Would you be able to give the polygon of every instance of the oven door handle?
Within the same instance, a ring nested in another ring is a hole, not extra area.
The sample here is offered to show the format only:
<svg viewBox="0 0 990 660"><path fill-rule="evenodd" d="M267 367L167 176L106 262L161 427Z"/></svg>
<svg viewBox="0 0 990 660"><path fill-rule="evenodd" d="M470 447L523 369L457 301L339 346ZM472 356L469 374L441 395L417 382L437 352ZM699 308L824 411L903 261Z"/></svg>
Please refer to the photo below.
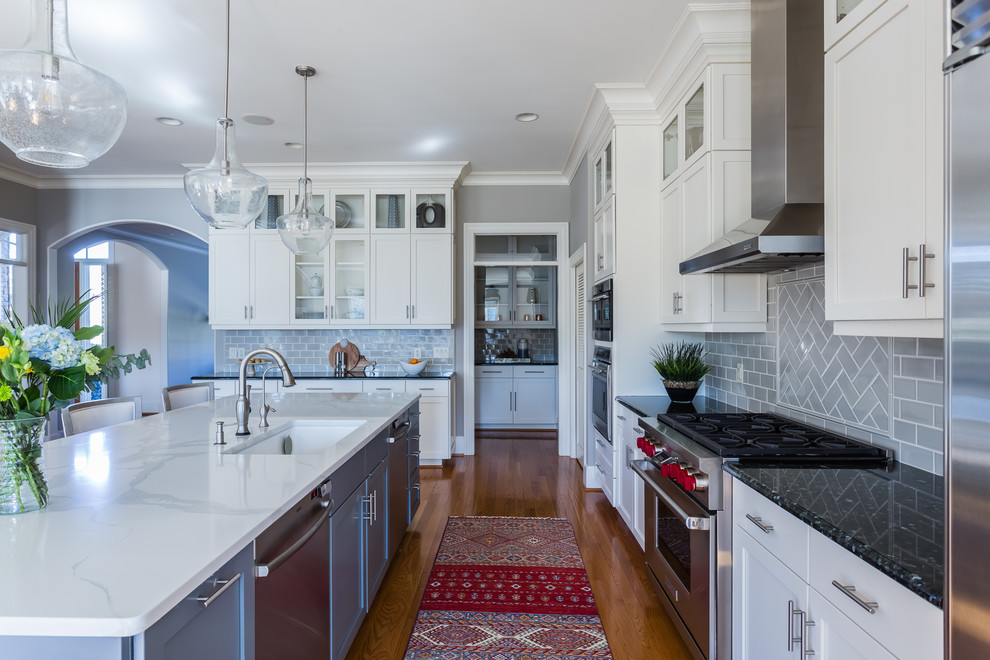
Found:
<svg viewBox="0 0 990 660"><path fill-rule="evenodd" d="M710 521L708 516L690 516L664 492L662 488L646 471L643 466L652 466L649 461L640 460L630 462L629 465L632 470L641 477L644 481L689 530L700 531L710 530Z"/></svg>

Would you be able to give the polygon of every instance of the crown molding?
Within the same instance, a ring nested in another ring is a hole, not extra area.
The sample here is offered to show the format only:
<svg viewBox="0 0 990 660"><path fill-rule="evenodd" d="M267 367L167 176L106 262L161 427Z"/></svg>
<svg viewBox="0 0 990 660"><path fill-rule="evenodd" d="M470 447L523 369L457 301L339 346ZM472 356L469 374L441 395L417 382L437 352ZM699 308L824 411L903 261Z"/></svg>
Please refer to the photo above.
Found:
<svg viewBox="0 0 990 660"><path fill-rule="evenodd" d="M508 171L502 172L493 171L473 173L465 177L462 183L463 186L565 186L569 185L569 178L562 173L549 171L545 172L514 172Z"/></svg>
<svg viewBox="0 0 990 660"><path fill-rule="evenodd" d="M395 185L451 187L456 188L470 171L470 162L456 162L317 163L308 165L310 178L330 185L345 185L385 183ZM109 176L99 175L39 176L0 164L0 178L36 189L183 189L183 175L127 175ZM294 186L302 172L300 164L263 163L245 165L249 170L266 178L270 184ZM195 169L206 164L181 164L188 169Z"/></svg>
<svg viewBox="0 0 990 660"><path fill-rule="evenodd" d="M747 1L722 4L688 3L672 30L670 38L645 83L638 85L597 84L562 171L570 182L586 154L600 144L613 126L630 125L658 125L668 111L665 107L678 102L686 89L710 63L750 62L750 5Z"/></svg>

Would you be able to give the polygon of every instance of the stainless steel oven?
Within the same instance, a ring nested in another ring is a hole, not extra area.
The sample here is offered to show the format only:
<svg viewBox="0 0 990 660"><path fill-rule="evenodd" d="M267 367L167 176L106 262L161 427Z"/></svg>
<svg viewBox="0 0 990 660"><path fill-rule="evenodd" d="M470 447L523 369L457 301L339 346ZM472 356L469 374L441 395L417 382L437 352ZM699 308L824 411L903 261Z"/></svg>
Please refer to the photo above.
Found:
<svg viewBox="0 0 990 660"><path fill-rule="evenodd" d="M604 439L611 443L610 425L612 400L610 368L611 362L611 349L600 346L595 346L594 357L591 367L592 393L592 403L591 407L593 426Z"/></svg>
<svg viewBox="0 0 990 660"><path fill-rule="evenodd" d="M717 529L717 512L710 512L668 480L661 477L661 473L650 461L633 461L630 466L645 482L645 545L646 563L654 577L654 587L661 591L661 601L685 639L693 639L697 647L690 649L696 658L715 658L715 630L713 618L716 611Z"/></svg>
<svg viewBox="0 0 990 660"><path fill-rule="evenodd" d="M593 286L592 305L592 316L593 340L603 342L612 342L613 338L612 278Z"/></svg>

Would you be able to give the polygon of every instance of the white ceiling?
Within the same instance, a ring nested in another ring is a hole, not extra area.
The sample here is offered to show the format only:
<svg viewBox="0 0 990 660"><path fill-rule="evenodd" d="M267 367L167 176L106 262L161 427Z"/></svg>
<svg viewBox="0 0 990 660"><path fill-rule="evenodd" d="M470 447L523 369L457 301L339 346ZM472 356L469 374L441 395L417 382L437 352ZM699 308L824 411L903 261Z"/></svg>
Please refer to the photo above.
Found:
<svg viewBox="0 0 990 660"><path fill-rule="evenodd" d="M687 0L348 0L232 0L230 113L237 123L240 156L245 163L302 163L302 152L283 145L303 140L303 81L293 70L299 63L316 67L318 74L310 80L309 163L408 161L470 161L473 173L561 173L597 83L645 83ZM214 151L214 123L223 111L224 0L68 0L71 43L79 60L119 80L129 95L129 115L123 136L109 152L85 169L64 171L68 175L178 175L185 171L181 163L206 163ZM29 0L4 0L0 12L0 48L18 48L28 36ZM0 145L0 163L30 174L52 176L61 172L22 163ZM239 120L243 113L265 114L277 120L273 126L254 126ZM517 112L538 112L540 120L527 124L513 120ZM183 119L182 127L167 127L153 120L160 115Z"/></svg>

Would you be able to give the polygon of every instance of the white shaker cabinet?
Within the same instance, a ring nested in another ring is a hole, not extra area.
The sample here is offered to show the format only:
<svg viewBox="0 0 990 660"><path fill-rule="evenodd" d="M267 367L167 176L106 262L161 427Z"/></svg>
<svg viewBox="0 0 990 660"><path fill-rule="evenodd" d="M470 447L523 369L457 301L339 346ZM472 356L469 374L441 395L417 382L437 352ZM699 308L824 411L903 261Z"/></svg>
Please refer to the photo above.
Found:
<svg viewBox="0 0 990 660"><path fill-rule="evenodd" d="M453 238L451 234L418 234L383 233L372 235L371 324L388 325L449 326L453 323Z"/></svg>
<svg viewBox="0 0 990 660"><path fill-rule="evenodd" d="M481 365L476 368L475 395L476 423L482 427L508 427L553 428L557 423L557 366L516 364L518 365Z"/></svg>
<svg viewBox="0 0 990 660"><path fill-rule="evenodd" d="M803 658L801 651L813 652L814 657L833 660L901 658L905 660L939 660L942 656L942 611L820 533L752 489L733 480L732 642L734 659Z"/></svg>
<svg viewBox="0 0 990 660"><path fill-rule="evenodd" d="M677 329L698 331L761 332L766 330L766 276L761 274L679 274L679 263L750 218L750 151L714 151L696 160L661 190L661 237L663 256L661 267L661 319L664 324L679 325Z"/></svg>
<svg viewBox="0 0 990 660"><path fill-rule="evenodd" d="M613 442L618 448L614 467L617 495L615 502L616 508L641 547L645 547L645 506L644 481L629 468L629 462L642 457L638 450L637 439L643 435L643 431L639 428L636 415L623 405L615 405L615 423L613 427Z"/></svg>
<svg viewBox="0 0 990 660"><path fill-rule="evenodd" d="M223 234L215 233L210 236L210 270L209 295L210 323L214 326L240 326L249 325L262 326L283 325L288 322L290 312L287 300L290 289L290 253L277 235L242 232L227 230Z"/></svg>
<svg viewBox="0 0 990 660"><path fill-rule="evenodd" d="M883 336L937 337L942 335L943 243L943 33L942 3L925 0L886 0L841 38L825 55L825 311L837 334L861 334ZM877 3L864 1L854 11Z"/></svg>

